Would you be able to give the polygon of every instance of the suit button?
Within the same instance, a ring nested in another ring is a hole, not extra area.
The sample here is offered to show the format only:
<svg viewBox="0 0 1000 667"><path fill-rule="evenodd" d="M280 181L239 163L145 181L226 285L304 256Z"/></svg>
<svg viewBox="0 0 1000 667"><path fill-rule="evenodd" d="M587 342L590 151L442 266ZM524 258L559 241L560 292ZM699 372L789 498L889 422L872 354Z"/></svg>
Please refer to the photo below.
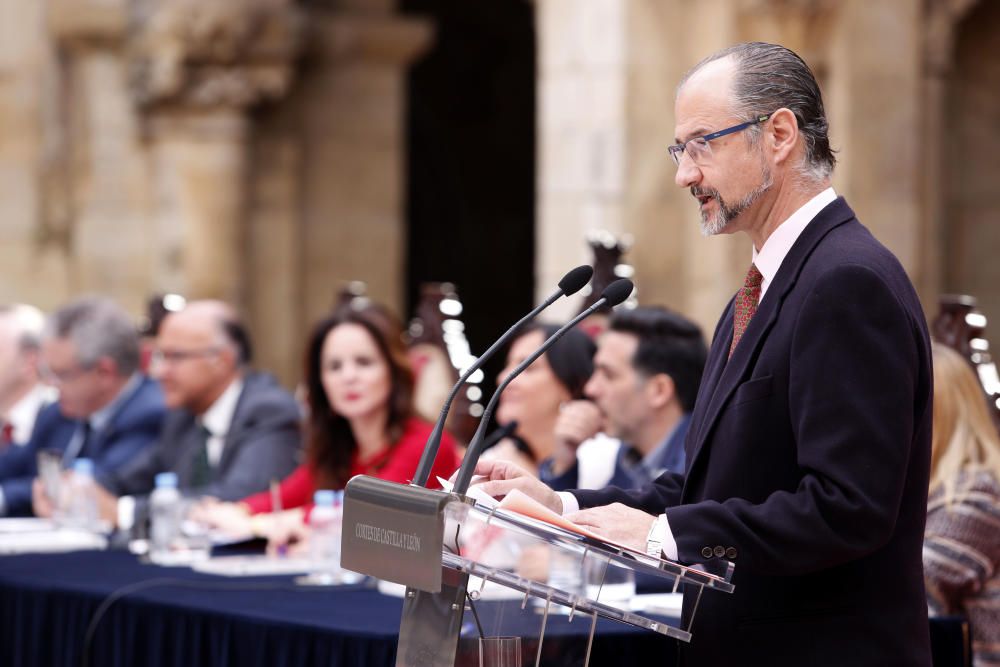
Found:
<svg viewBox="0 0 1000 667"><path fill-rule="evenodd" d="M733 560L737 558L737 550L733 547L729 547L726 551L726 559Z"/></svg>
<svg viewBox="0 0 1000 667"><path fill-rule="evenodd" d="M723 557L726 553L726 552L725 548L720 545L721 546L716 546L714 549L714 556L719 558Z"/></svg>
<svg viewBox="0 0 1000 667"><path fill-rule="evenodd" d="M704 558L711 558L713 555L713 551L711 547L706 546L702 549L701 553Z"/></svg>

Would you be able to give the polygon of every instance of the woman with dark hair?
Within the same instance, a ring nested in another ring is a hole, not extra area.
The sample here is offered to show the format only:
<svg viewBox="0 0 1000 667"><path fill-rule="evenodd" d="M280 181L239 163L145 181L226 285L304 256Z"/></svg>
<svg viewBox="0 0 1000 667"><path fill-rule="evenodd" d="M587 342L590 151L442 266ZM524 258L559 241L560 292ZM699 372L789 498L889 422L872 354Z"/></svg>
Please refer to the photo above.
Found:
<svg viewBox="0 0 1000 667"><path fill-rule="evenodd" d="M500 398L496 414L502 429L512 431L483 455L488 458L512 461L537 475L538 463L551 455L555 445L554 429L561 404L583 398L583 388L593 371L593 358L596 346L587 335L577 330L570 330L519 376L510 383ZM527 326L513 341L508 351L506 367L498 376L498 383L558 329L557 325L536 325Z"/></svg>
<svg viewBox="0 0 1000 667"><path fill-rule="evenodd" d="M306 460L281 483L278 493L282 509L309 507L316 489L340 489L355 475L364 474L402 483L410 482L432 427L412 414L413 379L399 323L383 306L367 303L361 307L346 305L316 325L310 338L305 356L305 385L308 410L306 429ZM264 491L233 504L213 503L202 507L195 517L229 532L269 533L269 518L250 518L274 511L274 493ZM458 465L454 441L445 433L430 479L433 485L437 475L448 477Z"/></svg>

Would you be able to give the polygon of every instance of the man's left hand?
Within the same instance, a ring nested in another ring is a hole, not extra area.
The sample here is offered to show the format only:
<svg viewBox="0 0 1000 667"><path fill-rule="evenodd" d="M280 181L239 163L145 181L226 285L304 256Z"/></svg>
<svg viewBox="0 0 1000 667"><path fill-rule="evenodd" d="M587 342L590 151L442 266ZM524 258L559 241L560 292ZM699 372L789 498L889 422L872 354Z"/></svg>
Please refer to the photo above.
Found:
<svg viewBox="0 0 1000 667"><path fill-rule="evenodd" d="M567 519L583 527L608 539L641 552L645 552L647 537L657 517L619 503L615 503L610 505L586 509L567 515Z"/></svg>
<svg viewBox="0 0 1000 667"><path fill-rule="evenodd" d="M102 520L107 522L113 527L117 526L118 514L118 498L100 485L95 483L94 486L94 491L100 517Z"/></svg>

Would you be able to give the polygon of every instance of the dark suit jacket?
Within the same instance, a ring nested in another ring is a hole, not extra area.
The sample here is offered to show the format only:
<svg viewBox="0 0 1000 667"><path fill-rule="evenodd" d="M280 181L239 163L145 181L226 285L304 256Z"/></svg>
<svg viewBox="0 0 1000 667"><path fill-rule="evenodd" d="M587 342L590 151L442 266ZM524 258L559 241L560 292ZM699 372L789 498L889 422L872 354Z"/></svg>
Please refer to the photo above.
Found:
<svg viewBox="0 0 1000 667"><path fill-rule="evenodd" d="M155 442L159 435L166 412L160 387L155 381L144 376L132 394L126 397L104 428L93 434L86 450L79 452L77 456L93 459L96 476L107 475L130 461ZM37 473L37 455L40 450L49 449L64 452L81 422L63 417L57 402L40 411L30 441L21 447L12 448L0 458L0 481L9 515L31 515L31 484Z"/></svg>
<svg viewBox="0 0 1000 667"><path fill-rule="evenodd" d="M250 373L244 379L244 386L237 403L219 463L213 471L213 481L207 486L192 488L196 457L204 442L195 415L184 408L169 411L159 442L141 456L109 475L97 477L100 484L116 495L132 495L142 497L153 491L156 473L171 471L177 473L179 489L190 495L212 495L223 500L234 501L265 489L272 479L282 479L296 467L301 443L299 425L301 417L298 405L292 396L276 382L272 376L260 373Z"/></svg>
<svg viewBox="0 0 1000 667"><path fill-rule="evenodd" d="M863 228L843 199L837 199L811 221L787 255L729 362L726 357L732 337L733 305L729 305L717 327L686 443L688 462L686 476L666 474L640 491L574 491L583 507L622 502L655 513L666 512L682 563L706 563L721 554L735 563L733 595L704 591L692 626L693 642L682 649L686 665L930 665L927 611L923 587L921 549L926 512L931 426L932 375L927 327L914 290L898 261Z"/></svg>

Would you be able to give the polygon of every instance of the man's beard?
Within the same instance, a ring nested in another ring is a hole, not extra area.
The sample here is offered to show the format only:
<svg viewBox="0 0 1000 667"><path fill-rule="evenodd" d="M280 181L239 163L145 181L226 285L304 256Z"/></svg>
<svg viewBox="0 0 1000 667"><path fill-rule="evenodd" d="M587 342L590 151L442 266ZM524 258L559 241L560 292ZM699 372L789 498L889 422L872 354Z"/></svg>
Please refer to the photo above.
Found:
<svg viewBox="0 0 1000 667"><path fill-rule="evenodd" d="M710 216L702 206L701 211L701 231L704 236L716 235L724 231L733 220L744 212L769 190L773 183L770 171L765 165L762 169L762 183L743 197L743 198L731 205L725 202L717 190L692 187L691 192L695 197L708 196L715 200L717 204L717 211Z"/></svg>

